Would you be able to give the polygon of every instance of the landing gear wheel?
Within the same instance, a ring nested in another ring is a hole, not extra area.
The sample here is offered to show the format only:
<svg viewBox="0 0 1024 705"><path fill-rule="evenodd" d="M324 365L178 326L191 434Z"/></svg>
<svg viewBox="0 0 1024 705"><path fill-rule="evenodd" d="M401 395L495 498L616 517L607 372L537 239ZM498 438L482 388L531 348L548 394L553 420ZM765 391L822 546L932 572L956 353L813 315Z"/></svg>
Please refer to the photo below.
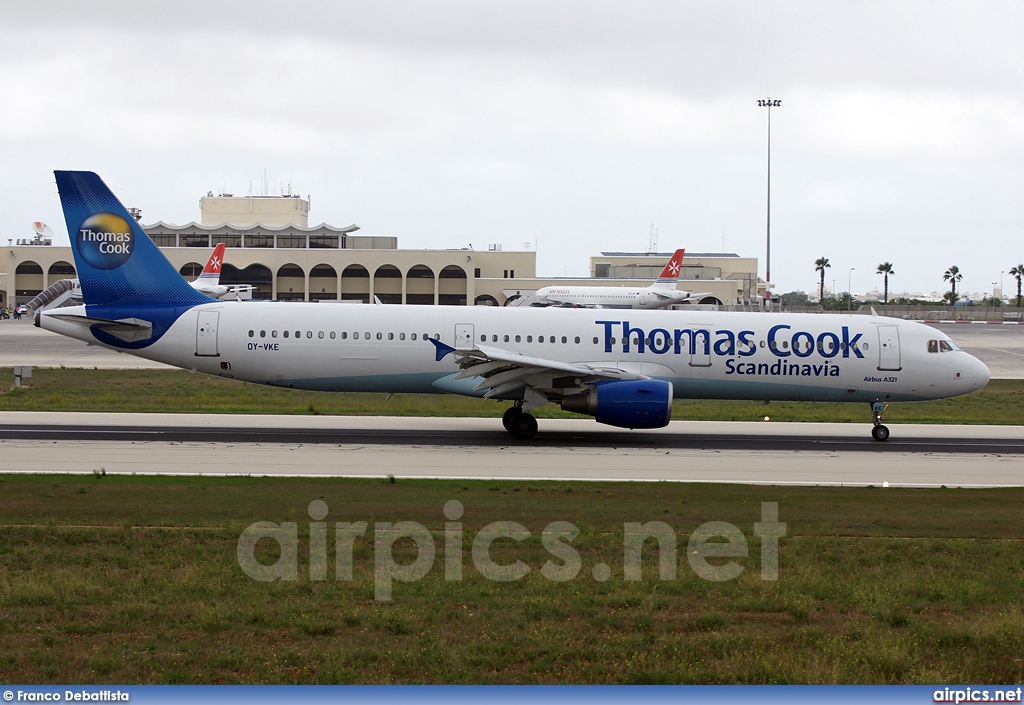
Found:
<svg viewBox="0 0 1024 705"><path fill-rule="evenodd" d="M889 429L885 425L879 424L874 426L872 432L872 437L877 441L887 441L890 435Z"/></svg>
<svg viewBox="0 0 1024 705"><path fill-rule="evenodd" d="M513 418L521 412L520 408L517 406L511 406L504 411L502 418L502 423L506 431L511 432L511 422Z"/></svg>
<svg viewBox="0 0 1024 705"><path fill-rule="evenodd" d="M511 418L509 424L509 431L516 439L523 440L527 440L533 438L536 434L538 429L538 425L535 417L528 413L518 413Z"/></svg>

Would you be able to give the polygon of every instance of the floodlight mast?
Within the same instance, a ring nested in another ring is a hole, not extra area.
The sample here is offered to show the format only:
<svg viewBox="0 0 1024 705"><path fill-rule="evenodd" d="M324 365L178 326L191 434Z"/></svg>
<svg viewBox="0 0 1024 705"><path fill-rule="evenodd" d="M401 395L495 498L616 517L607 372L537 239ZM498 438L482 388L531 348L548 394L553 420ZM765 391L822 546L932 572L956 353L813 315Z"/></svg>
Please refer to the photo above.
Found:
<svg viewBox="0 0 1024 705"><path fill-rule="evenodd" d="M770 272L770 222L771 168L771 107L781 107L781 100L769 98L758 100L758 106L768 108L767 131L767 189L766 244L766 301L767 309L771 311Z"/></svg>

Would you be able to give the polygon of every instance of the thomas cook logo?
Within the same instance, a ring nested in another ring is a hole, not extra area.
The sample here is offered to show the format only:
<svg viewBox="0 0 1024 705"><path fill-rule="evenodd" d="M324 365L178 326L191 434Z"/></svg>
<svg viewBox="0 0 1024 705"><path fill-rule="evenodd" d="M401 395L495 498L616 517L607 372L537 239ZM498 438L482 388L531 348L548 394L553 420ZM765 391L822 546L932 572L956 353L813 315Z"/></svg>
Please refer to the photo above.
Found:
<svg viewBox="0 0 1024 705"><path fill-rule="evenodd" d="M78 252L87 263L96 269L109 270L122 266L130 257L135 248L135 236L131 226L124 218L112 213L99 213L93 215L83 222L78 230L76 241Z"/></svg>

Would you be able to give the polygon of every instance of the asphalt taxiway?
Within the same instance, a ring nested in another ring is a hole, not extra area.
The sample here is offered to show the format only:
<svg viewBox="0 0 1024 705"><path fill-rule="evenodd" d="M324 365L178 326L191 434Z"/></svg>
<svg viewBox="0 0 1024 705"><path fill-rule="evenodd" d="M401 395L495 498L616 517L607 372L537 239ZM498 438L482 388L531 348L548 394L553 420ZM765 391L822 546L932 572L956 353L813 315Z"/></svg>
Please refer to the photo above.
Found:
<svg viewBox="0 0 1024 705"><path fill-rule="evenodd" d="M666 429L628 432L603 427L590 420L541 420L541 433L530 442L514 442L495 419L360 417L86 414L0 412L0 472L49 472L280 476L484 479L655 481L814 485L958 487L1024 486L1024 427L896 425L888 443L871 441L868 424L825 424L673 421Z"/></svg>

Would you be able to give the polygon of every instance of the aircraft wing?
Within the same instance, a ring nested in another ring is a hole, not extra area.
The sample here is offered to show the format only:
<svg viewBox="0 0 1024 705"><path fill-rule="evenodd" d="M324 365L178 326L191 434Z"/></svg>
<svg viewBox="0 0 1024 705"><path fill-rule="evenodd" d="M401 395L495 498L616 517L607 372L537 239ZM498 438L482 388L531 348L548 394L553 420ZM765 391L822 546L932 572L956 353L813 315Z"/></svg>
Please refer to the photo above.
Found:
<svg viewBox="0 0 1024 705"><path fill-rule="evenodd" d="M431 338L436 348L436 359L440 360L452 353L461 370L454 379L482 378L480 382L473 388L474 392L485 390L484 398L500 397L525 388L530 388L543 394L557 394L574 393L600 381L648 379L648 376L612 367L603 367L580 363L565 362L530 356L490 346L475 346L471 349L457 349Z"/></svg>

